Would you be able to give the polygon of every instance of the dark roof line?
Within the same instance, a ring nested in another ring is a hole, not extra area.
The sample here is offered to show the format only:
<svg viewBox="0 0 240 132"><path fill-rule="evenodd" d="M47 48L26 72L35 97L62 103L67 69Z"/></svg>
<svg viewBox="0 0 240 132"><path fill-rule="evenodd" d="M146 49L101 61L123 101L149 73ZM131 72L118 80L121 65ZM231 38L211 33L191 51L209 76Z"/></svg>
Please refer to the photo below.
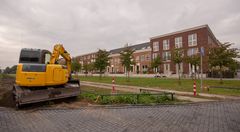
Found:
<svg viewBox="0 0 240 132"><path fill-rule="evenodd" d="M138 44L125 47L114 49L109 51L110 54L114 54L119 53L124 50L124 49L128 47L129 48L133 50L140 50L144 48L146 48L150 46L150 42L146 42L144 43Z"/></svg>

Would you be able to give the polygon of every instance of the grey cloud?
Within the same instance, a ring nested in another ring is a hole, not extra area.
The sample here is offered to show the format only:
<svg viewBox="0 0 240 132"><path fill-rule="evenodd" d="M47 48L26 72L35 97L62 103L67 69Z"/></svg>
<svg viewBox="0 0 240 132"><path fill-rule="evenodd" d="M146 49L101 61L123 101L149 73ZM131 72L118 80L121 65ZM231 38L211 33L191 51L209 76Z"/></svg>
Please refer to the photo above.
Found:
<svg viewBox="0 0 240 132"><path fill-rule="evenodd" d="M53 44L58 43L63 43L67 50L74 56L95 51L99 48L108 49L117 48L122 46L126 43L134 44L149 41L150 37L194 26L205 24L209 24L216 36L221 41L228 41L236 43L235 47L240 47L240 40L238 36L240 32L238 24L240 21L240 10L238 6L240 3L238 0L214 0L210 1L204 0L175 0L171 1L167 0L83 0L53 0L49 1L39 0L23 0L19 1L9 0L0 0L0 61L0 68L17 64L18 56L20 49L24 47L35 48L42 48L52 50Z"/></svg>

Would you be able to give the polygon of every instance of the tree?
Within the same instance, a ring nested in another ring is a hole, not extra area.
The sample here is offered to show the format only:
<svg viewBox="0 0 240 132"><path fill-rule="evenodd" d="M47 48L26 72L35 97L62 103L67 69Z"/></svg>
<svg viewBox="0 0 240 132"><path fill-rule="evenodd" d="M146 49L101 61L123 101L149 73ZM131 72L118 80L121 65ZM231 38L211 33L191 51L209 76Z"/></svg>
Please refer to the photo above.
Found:
<svg viewBox="0 0 240 132"><path fill-rule="evenodd" d="M84 63L83 64L83 68L85 76L87 76L89 70L89 66L86 62Z"/></svg>
<svg viewBox="0 0 240 132"><path fill-rule="evenodd" d="M196 54L194 55L188 56L184 58L187 63L190 63L191 67L191 69L192 69L194 65L194 72L195 70L194 75L195 80L196 78L197 66L200 66L200 56Z"/></svg>
<svg viewBox="0 0 240 132"><path fill-rule="evenodd" d="M109 52L105 51L107 50L102 50L100 48L96 55L96 59L94 65L95 68L99 71L100 75L101 78L102 76L102 74L106 68L109 64L109 58L110 60L109 56Z"/></svg>
<svg viewBox="0 0 240 132"><path fill-rule="evenodd" d="M220 81L221 85L223 83L223 79L222 81L223 76L224 66L226 69L226 67L234 69L232 66L234 66L233 64L237 63L236 62L233 58L239 58L239 50L236 48L231 48L232 44L233 43L226 42L228 43L219 44L219 46L217 47L211 48L209 54L209 60L210 68L217 67L219 67Z"/></svg>
<svg viewBox="0 0 240 132"><path fill-rule="evenodd" d="M175 49L173 53L172 59L175 64L177 64L178 68L178 84L181 85L181 79L180 81L181 77L180 75L181 65L182 61L183 63L184 58L184 54L183 50L177 49Z"/></svg>
<svg viewBox="0 0 240 132"><path fill-rule="evenodd" d="M82 66L76 59L72 59L72 61L71 68L73 72L79 72L80 71Z"/></svg>
<svg viewBox="0 0 240 132"><path fill-rule="evenodd" d="M17 66L18 65L16 65L12 66L10 69L10 67L6 67L4 71L2 72L5 74L16 74Z"/></svg>
<svg viewBox="0 0 240 132"><path fill-rule="evenodd" d="M96 68L95 67L95 63L91 62L93 63L89 63L88 66L88 71L93 72Z"/></svg>
<svg viewBox="0 0 240 132"><path fill-rule="evenodd" d="M157 69L157 72L161 71L160 70L160 66L162 63L162 61L159 55L155 58L154 58L152 62L151 63L151 68L153 69Z"/></svg>
<svg viewBox="0 0 240 132"><path fill-rule="evenodd" d="M120 57L121 63L125 68L127 73L126 76L127 74L127 81L129 81L129 73L131 69L131 65L135 65L135 62L133 56L134 50L133 50L128 47L126 47L125 50L120 53Z"/></svg>

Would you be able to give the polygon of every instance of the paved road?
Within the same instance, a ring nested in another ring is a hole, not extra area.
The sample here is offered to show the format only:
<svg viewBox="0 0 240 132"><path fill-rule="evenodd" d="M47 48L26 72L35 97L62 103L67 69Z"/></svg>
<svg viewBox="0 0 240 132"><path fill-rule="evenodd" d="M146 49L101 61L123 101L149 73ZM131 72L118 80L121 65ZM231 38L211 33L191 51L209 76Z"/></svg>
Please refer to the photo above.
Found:
<svg viewBox="0 0 240 132"><path fill-rule="evenodd" d="M214 132L229 132L233 131L238 132L240 131L240 101L234 101L232 102L213 102L197 104L177 105L144 106L113 107L107 108L86 107L79 109L45 109L18 111L4 108L0 108L0 131L3 132L7 131L26 132L31 131L38 132L47 131L45 132L78 131L105 131L110 131L108 132L118 131L122 132L133 131L139 132L144 131L171 131L196 132L194 131L203 132L209 131Z"/></svg>

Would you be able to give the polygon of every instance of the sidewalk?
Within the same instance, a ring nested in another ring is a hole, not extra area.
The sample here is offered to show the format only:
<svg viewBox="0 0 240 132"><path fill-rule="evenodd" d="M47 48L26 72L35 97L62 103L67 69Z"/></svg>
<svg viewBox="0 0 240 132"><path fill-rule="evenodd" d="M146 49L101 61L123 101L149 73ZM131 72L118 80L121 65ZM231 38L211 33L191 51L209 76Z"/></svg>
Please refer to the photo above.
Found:
<svg viewBox="0 0 240 132"><path fill-rule="evenodd" d="M214 94L198 93L199 96L207 98L214 98L212 99L208 99L192 97L193 93L191 92L185 92L172 90L168 90L156 88L142 87L134 86L120 85L116 85L115 83L115 89L117 90L129 92L140 93L142 91L159 92L171 92L175 93L176 97L182 100L188 100L194 102L214 101L216 98L219 99L226 99L233 100L240 99L240 97L231 96L219 95ZM112 89L112 84L103 83L93 82L85 81L81 81L81 85L83 85L95 87L108 89Z"/></svg>

